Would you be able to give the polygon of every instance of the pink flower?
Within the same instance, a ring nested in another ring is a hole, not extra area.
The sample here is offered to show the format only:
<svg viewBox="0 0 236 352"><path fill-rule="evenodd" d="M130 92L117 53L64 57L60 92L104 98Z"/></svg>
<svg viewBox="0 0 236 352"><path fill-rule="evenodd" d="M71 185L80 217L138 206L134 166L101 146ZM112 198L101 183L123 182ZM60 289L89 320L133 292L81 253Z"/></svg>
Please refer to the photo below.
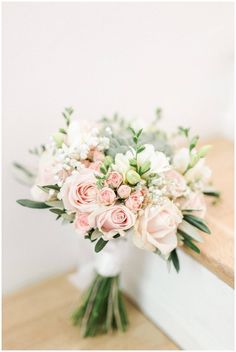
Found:
<svg viewBox="0 0 236 352"><path fill-rule="evenodd" d="M93 161L104 161L105 157L104 153L102 153L102 152L95 149L93 153Z"/></svg>
<svg viewBox="0 0 236 352"><path fill-rule="evenodd" d="M100 166L101 168L102 162L101 161L98 161L90 163L89 168L97 172L101 171L100 170Z"/></svg>
<svg viewBox="0 0 236 352"><path fill-rule="evenodd" d="M88 222L88 213L77 213L75 219L74 223L76 230L76 232L80 234L81 235L85 235L91 228Z"/></svg>
<svg viewBox="0 0 236 352"><path fill-rule="evenodd" d="M190 213L198 217L203 218L205 217L206 211L207 209L205 199L202 193L200 192L191 192L188 197L185 198L181 198L179 202L181 210L182 209L191 210L189 209L196 210Z"/></svg>
<svg viewBox="0 0 236 352"><path fill-rule="evenodd" d="M109 205L113 204L116 198L116 194L115 193L112 189L108 187L105 187L101 189L99 193L99 199L101 203L105 205Z"/></svg>
<svg viewBox="0 0 236 352"><path fill-rule="evenodd" d="M137 222L136 220L134 235L133 239L134 243L137 247L151 251L155 251L157 249L164 255L169 255L170 252L177 247L177 238L176 234L178 225L182 222L182 214L178 208L170 201L166 201L163 205L149 206L145 209L142 215L138 217Z"/></svg>
<svg viewBox="0 0 236 352"><path fill-rule="evenodd" d="M127 200L125 201L125 205L131 210L135 212L141 209L142 204L144 200L144 196L142 191L136 191L132 193L131 194Z"/></svg>
<svg viewBox="0 0 236 352"><path fill-rule="evenodd" d="M105 240L110 240L114 235L119 234L121 236L125 236L125 230L127 230L134 226L135 220L135 216L129 209L122 205L113 205L115 206L105 207L94 212L89 216L89 223L91 227L97 227L99 231L101 231Z"/></svg>
<svg viewBox="0 0 236 352"><path fill-rule="evenodd" d="M165 173L166 180L167 182L167 190L170 195L174 198L176 198L182 196L185 191L187 187L186 182L183 176L178 172L173 169L171 169Z"/></svg>
<svg viewBox="0 0 236 352"><path fill-rule="evenodd" d="M109 175L106 181L107 185L114 187L114 188L118 188L122 182L123 180L123 178L121 174L115 171L112 171Z"/></svg>
<svg viewBox="0 0 236 352"><path fill-rule="evenodd" d="M65 209L71 212L78 210L81 212L91 212L96 208L97 204L98 190L96 186L96 179L93 170L86 168L84 168L67 178L66 182L65 182L60 191L60 197L63 201Z"/></svg>
<svg viewBox="0 0 236 352"><path fill-rule="evenodd" d="M128 198L131 192L131 187L127 185L122 185L118 188L117 192L120 198L124 198L122 199Z"/></svg>

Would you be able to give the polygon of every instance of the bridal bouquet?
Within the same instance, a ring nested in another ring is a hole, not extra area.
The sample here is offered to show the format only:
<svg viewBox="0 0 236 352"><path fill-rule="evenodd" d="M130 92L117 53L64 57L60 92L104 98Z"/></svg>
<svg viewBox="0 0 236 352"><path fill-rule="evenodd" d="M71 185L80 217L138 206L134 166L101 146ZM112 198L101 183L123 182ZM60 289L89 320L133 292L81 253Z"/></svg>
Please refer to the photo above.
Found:
<svg viewBox="0 0 236 352"><path fill-rule="evenodd" d="M69 107L63 114L65 121L65 127L59 129L51 138L49 143L31 151L39 156L38 169L36 175L16 162L16 167L33 181L31 192L33 200L23 199L16 201L23 206L40 209L47 209L64 223L71 223L77 233L90 241L99 259L95 265L95 277L84 297L81 305L74 313L73 318L74 324L80 324L84 336L91 336L117 329L124 331L128 324L128 319L119 285L119 277L127 240L132 241L133 245L141 249L157 254L178 271L180 267L177 248L186 246L197 253L201 252L195 243L202 240L198 230L210 234L210 230L204 220L206 209L204 195L219 196L209 186L211 171L205 164L205 157L210 147L209 144L197 149L198 136L191 137L189 129L179 128L176 134L169 137L157 127L160 113L158 109L156 120L144 129L135 128L136 123L129 123L117 116L110 119L105 117L97 123L72 119L73 110Z"/></svg>

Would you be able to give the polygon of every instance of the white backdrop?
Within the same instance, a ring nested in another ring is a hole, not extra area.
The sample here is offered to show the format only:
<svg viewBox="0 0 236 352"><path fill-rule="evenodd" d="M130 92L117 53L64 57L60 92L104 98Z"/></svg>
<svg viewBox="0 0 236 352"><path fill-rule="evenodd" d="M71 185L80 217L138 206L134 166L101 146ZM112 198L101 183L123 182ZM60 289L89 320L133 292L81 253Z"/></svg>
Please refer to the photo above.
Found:
<svg viewBox="0 0 236 352"><path fill-rule="evenodd" d="M125 116L149 119L153 117L156 107L161 106L164 110L162 125L168 128L178 125L191 126L194 131L204 136L223 135L232 139L233 133L233 3L74 3L3 3L3 274L3 289L8 292L37 280L66 270L75 264L78 256L86 255L87 243L79 242L71 228L59 226L49 213L22 208L15 203L15 199L28 197L28 190L13 179L11 165L14 159L26 164L33 164L33 158L26 153L28 149L47 141L48 136L61 125L60 113L65 106L73 106L80 117L94 120L104 114L110 115L118 111Z"/></svg>

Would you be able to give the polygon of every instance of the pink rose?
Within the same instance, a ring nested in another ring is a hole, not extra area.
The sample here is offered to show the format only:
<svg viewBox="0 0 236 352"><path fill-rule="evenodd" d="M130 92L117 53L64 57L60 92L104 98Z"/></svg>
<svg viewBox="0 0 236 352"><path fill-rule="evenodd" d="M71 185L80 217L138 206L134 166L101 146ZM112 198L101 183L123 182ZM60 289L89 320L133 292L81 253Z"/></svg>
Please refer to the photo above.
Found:
<svg viewBox="0 0 236 352"><path fill-rule="evenodd" d="M138 217L137 222L136 220L134 235L133 239L134 243L137 247L151 251L155 251L157 249L164 255L169 255L170 252L177 247L177 238L176 234L178 225L182 222L182 212L170 201L166 201L163 205L149 206L145 209L142 215Z"/></svg>
<svg viewBox="0 0 236 352"><path fill-rule="evenodd" d="M127 185L122 185L118 188L117 192L120 198L124 199L129 197L129 196L131 192L131 187Z"/></svg>
<svg viewBox="0 0 236 352"><path fill-rule="evenodd" d="M198 216L196 217L204 218L207 210L205 199L202 193L200 192L191 192L188 197L184 198L183 198L179 201L180 207L182 210L185 209L189 209L196 210L190 213L191 214Z"/></svg>
<svg viewBox="0 0 236 352"><path fill-rule="evenodd" d="M99 199L101 203L105 205L109 205L113 204L116 198L116 194L115 193L112 189L108 187L105 187L101 189L99 193Z"/></svg>
<svg viewBox="0 0 236 352"><path fill-rule="evenodd" d="M106 181L107 185L114 187L114 188L118 188L122 182L123 180L123 178L121 174L115 171L112 171L109 175Z"/></svg>
<svg viewBox="0 0 236 352"><path fill-rule="evenodd" d="M135 216L129 209L122 205L113 205L115 206L105 207L97 211L93 212L89 217L89 223L91 227L97 227L99 231L103 233L104 240L110 240L114 235L119 234L121 236L125 236L125 230L127 230L134 226L135 220Z"/></svg>
<svg viewBox="0 0 236 352"><path fill-rule="evenodd" d="M176 198L182 196L185 191L187 187L186 182L183 176L178 172L173 169L171 169L165 173L166 180L167 182L167 190L170 195L174 198Z"/></svg>
<svg viewBox="0 0 236 352"><path fill-rule="evenodd" d="M67 178L66 182L65 182L60 191L60 197L63 201L65 209L72 212L78 210L81 212L91 212L97 207L98 190L96 186L96 179L93 170L86 168L84 168Z"/></svg>
<svg viewBox="0 0 236 352"><path fill-rule="evenodd" d="M141 209L143 201L144 201L144 196L142 191L136 191L132 193L131 194L127 200L125 201L125 205L131 210L136 212L137 211Z"/></svg>
<svg viewBox="0 0 236 352"><path fill-rule="evenodd" d="M98 161L90 163L89 168L97 172L101 171L100 170L100 166L101 168L102 162L101 161Z"/></svg>
<svg viewBox="0 0 236 352"><path fill-rule="evenodd" d="M74 223L77 234L78 232L81 235L85 235L91 228L88 222L88 213L77 213L75 219Z"/></svg>

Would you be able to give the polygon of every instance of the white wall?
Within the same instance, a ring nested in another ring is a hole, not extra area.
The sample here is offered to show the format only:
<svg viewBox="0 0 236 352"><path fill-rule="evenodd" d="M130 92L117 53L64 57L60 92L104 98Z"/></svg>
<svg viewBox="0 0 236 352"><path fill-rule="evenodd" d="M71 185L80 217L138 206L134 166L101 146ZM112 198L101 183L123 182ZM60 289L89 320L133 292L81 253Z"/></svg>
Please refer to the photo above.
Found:
<svg viewBox="0 0 236 352"><path fill-rule="evenodd" d="M76 262L78 248L77 239L71 228L59 226L50 215L40 211L27 210L16 205L15 199L28 197L28 190L17 183L12 176L11 164L14 159L31 165L31 160L27 152L28 148L46 141L49 135L61 125L60 113L64 106L72 105L81 117L92 119L119 111L125 116L137 117L148 119L152 118L156 106L162 106L164 110L163 126L170 128L177 125L191 126L197 132L205 136L218 135L233 137L233 3L227 3L76 3L22 3L3 3L3 194L3 283L5 291L10 291L46 276L65 270ZM86 246L80 242L80 248Z"/></svg>

